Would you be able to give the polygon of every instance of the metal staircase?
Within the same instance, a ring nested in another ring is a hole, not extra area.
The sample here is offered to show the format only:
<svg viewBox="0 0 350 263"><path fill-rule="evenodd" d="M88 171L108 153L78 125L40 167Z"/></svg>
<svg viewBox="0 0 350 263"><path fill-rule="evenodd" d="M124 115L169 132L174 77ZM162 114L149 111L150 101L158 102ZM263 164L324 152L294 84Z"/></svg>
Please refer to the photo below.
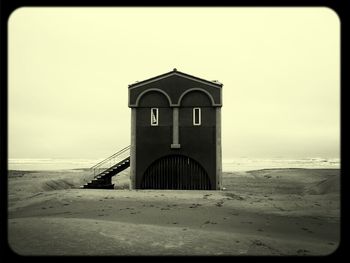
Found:
<svg viewBox="0 0 350 263"><path fill-rule="evenodd" d="M84 185L83 188L98 189L114 189L114 184L112 184L112 176L116 175L130 166L130 146L128 146L109 157L90 168L94 178L92 181Z"/></svg>

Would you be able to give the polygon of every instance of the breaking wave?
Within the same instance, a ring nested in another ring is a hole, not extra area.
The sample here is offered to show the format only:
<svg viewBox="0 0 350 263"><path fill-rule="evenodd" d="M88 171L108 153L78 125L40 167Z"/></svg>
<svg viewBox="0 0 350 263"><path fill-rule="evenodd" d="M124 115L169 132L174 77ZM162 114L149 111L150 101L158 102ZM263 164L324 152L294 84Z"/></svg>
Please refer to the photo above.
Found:
<svg viewBox="0 0 350 263"><path fill-rule="evenodd" d="M340 159L336 158L332 158L328 159L324 158L316 158L294 159L285 159L281 158L267 159L262 159L240 158L228 160L223 160L223 172L236 171L256 170L260 169L283 168L306 168L315 169L319 168L330 169L340 169Z"/></svg>
<svg viewBox="0 0 350 263"><path fill-rule="evenodd" d="M234 171L240 171L275 168L320 168L340 168L340 160L336 158L324 159L326 158L316 158L294 159L284 159L280 158L270 159L237 158L236 158L223 160L223 172ZM89 168L104 159L52 159L48 158L38 159L34 159L26 158L22 159L16 158L18 159L13 158L8 160L8 170L50 170L73 169L84 169Z"/></svg>

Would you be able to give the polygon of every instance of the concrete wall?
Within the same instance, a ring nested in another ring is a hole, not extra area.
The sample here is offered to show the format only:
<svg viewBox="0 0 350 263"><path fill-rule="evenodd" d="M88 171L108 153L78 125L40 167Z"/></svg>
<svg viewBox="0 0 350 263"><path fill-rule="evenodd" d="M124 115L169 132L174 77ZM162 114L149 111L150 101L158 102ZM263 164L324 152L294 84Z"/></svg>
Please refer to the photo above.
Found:
<svg viewBox="0 0 350 263"><path fill-rule="evenodd" d="M214 104L221 105L222 101L221 100L221 88L204 84L205 83L199 83L195 81L183 78L175 75L170 77L135 88L131 87L129 89L129 106L137 106L137 100L143 92L153 89L165 91L164 92L169 96L170 104L178 104L180 98L183 93L188 90L195 88L204 90L212 96Z"/></svg>
<svg viewBox="0 0 350 263"><path fill-rule="evenodd" d="M142 96L138 98L138 106L132 108L132 123L131 164L132 188L140 188L142 178L144 173L151 164L162 157L167 155L178 154L190 157L196 161L204 168L208 175L211 183L212 189L220 189L221 185L221 120L220 107L213 107L213 99L220 104L221 100L221 91L216 87L206 86L201 83L199 84L187 79L182 79L177 76L173 76L168 79L161 80L154 83L136 88L130 94L130 102L135 102L139 94L144 92ZM201 126L193 126L193 107L201 107ZM151 108L159 108L159 113L158 126L151 126ZM147 89L156 87L166 92L166 94L156 91L145 92ZM193 90L194 86L206 89L212 96L211 98L207 93L197 90ZM181 103L176 109L171 105L172 101L176 101L181 98ZM178 147L174 147L174 138L177 138ZM178 116L178 125L174 128L174 121L177 121Z"/></svg>

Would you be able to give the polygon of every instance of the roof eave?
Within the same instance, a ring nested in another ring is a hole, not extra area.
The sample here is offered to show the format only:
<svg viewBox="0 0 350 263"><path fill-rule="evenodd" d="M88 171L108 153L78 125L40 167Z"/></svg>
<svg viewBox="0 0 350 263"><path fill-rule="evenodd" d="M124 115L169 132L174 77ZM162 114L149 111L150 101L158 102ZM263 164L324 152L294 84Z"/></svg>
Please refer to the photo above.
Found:
<svg viewBox="0 0 350 263"><path fill-rule="evenodd" d="M168 72L142 81L131 84L128 85L128 88L134 88L148 84L148 83L156 81L167 77L173 75L181 75L188 78L193 79L193 80L203 82L207 84L216 86L217 87L222 87L223 85L222 83L218 83L210 81L200 78L175 70Z"/></svg>

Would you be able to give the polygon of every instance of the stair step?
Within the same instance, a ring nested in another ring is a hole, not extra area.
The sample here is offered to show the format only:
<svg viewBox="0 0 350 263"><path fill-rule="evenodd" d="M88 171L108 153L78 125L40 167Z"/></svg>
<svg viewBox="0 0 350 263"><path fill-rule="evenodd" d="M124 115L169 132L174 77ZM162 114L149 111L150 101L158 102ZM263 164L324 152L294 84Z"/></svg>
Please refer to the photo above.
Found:
<svg viewBox="0 0 350 263"><path fill-rule="evenodd" d="M84 186L84 188L97 189L114 189L114 184L89 184L91 185Z"/></svg>
<svg viewBox="0 0 350 263"><path fill-rule="evenodd" d="M130 166L130 159L128 159L118 163L104 171L99 174L93 179L88 184L84 185L84 188L98 188L103 187L106 185L104 183L107 176L109 176L111 177L116 175Z"/></svg>

